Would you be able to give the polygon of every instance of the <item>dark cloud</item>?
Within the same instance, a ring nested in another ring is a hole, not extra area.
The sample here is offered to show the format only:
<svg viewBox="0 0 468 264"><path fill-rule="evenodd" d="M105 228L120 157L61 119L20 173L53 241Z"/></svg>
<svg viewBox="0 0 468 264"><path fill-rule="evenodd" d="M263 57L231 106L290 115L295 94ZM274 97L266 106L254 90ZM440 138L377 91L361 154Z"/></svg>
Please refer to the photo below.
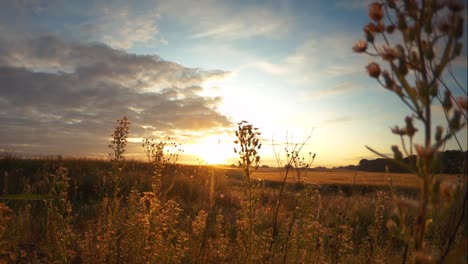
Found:
<svg viewBox="0 0 468 264"><path fill-rule="evenodd" d="M128 116L132 123L131 133L133 137L147 136L153 133L171 134L174 130L181 131L197 131L221 129L231 124L227 118L216 111L216 107L222 99L218 97L205 97L200 95L202 82L211 78L222 78L226 73L222 71L206 71L187 67L164 60L156 56L130 54L98 43L84 43L63 41L53 36L46 36L22 41L17 40L13 42L0 39L0 110L0 147L20 147L34 151L34 146L44 152L50 151L68 154L96 151L106 147L106 139L112 130L115 120L123 116Z"/></svg>

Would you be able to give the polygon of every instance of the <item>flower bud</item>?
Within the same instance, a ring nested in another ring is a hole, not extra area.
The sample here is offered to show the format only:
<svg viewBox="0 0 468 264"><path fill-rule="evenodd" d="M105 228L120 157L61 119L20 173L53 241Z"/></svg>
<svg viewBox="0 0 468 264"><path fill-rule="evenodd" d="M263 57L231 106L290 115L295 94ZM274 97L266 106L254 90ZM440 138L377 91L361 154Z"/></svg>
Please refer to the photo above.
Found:
<svg viewBox="0 0 468 264"><path fill-rule="evenodd" d="M385 60L389 61L393 61L394 60L398 57L399 57L399 54L397 50L388 46L384 46L380 53L382 58Z"/></svg>
<svg viewBox="0 0 468 264"><path fill-rule="evenodd" d="M388 71L386 70L384 70L382 74L383 77L385 82L386 88L391 89L392 85L393 87L394 82L392 78L390 76Z"/></svg>
<svg viewBox="0 0 468 264"><path fill-rule="evenodd" d="M369 7L368 13L369 17L375 21L381 21L384 16L383 8L382 4L375 2L374 2L370 4Z"/></svg>
<svg viewBox="0 0 468 264"><path fill-rule="evenodd" d="M457 110L455 110L453 114L452 118L449 123L450 128L454 130L458 130L460 128L461 124L461 112Z"/></svg>
<svg viewBox="0 0 468 264"><path fill-rule="evenodd" d="M367 70L369 75L374 78L379 78L381 72L379 64L372 62L366 68Z"/></svg>
<svg viewBox="0 0 468 264"><path fill-rule="evenodd" d="M388 27L387 25L386 31L387 33L392 34L394 32L395 28L395 26L393 25L389 25Z"/></svg>
<svg viewBox="0 0 468 264"><path fill-rule="evenodd" d="M353 47L353 51L357 53L362 53L366 51L367 49L367 42L362 40L357 41Z"/></svg>
<svg viewBox="0 0 468 264"><path fill-rule="evenodd" d="M444 99L442 103L443 108L447 111L451 110L452 106L453 106L451 98L451 94L450 90L446 89L444 95Z"/></svg>

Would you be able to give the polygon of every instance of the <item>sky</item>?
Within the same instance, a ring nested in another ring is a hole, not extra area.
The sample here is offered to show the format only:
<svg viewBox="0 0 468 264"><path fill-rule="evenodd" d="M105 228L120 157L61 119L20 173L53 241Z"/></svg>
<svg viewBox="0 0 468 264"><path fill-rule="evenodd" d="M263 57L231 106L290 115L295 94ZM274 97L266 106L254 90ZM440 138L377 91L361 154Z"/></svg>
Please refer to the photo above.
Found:
<svg viewBox="0 0 468 264"><path fill-rule="evenodd" d="M116 120L126 116L131 122L127 154L129 158L144 158L141 142L144 137L180 144L182 163L233 163L237 160L233 150L237 123L243 120L249 121L262 132L262 165L276 165L275 152L285 159L284 148L287 141L290 146L305 143L302 154L316 153L315 166L338 166L358 163L360 159L377 157L364 146L369 146L383 153L390 153L390 145L400 144L400 138L390 133L390 127L404 124L404 118L411 113L396 96L383 88L367 75L365 67L373 58L352 52L353 43L363 38L362 27L370 21L367 15L368 1L219 1L209 0L187 1L182 0L166 1L153 0L119 1L6 0L0 2L0 125L0 150L25 155L60 155L74 157L105 157ZM452 63L456 78L466 90L467 84L466 44L461 56ZM445 123L441 108L434 105L435 125ZM458 134L463 150L467 149L467 135L465 129ZM443 75L449 87L456 84L451 77ZM453 141L447 144L446 149L459 149Z"/></svg>

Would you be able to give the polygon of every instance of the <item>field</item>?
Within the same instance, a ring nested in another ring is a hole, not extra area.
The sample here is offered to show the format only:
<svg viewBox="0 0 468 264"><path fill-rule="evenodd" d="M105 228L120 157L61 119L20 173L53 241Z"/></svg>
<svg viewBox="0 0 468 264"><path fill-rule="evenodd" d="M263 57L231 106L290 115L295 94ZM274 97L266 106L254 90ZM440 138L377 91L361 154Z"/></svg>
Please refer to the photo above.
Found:
<svg viewBox="0 0 468 264"><path fill-rule="evenodd" d="M6 156L0 159L2 202L0 206L0 263L206 263L239 263L252 262L287 263L354 263L375 262L396 263L413 256L405 251L405 244L393 238L388 221L394 221L391 192L386 183L389 176L393 179L395 190L411 200L417 197L416 179L410 175L343 171L300 171L305 182L297 183L297 171L292 170L286 183L281 185L279 169L262 168L252 174L250 189L243 171L238 168L166 164L159 174L153 175L153 164L133 161L121 161L118 169L110 161L78 159L27 160ZM459 199L454 208L447 210L442 208L440 214L434 215L426 240L432 251L442 255L448 246L454 247L449 239L458 220L467 218L457 213L464 199ZM461 245L467 228L463 224L455 237L456 245ZM408 223L412 222L415 216L411 211L407 214ZM448 175L449 182L457 179L455 175ZM247 206L250 196L252 207Z"/></svg>
<svg viewBox="0 0 468 264"><path fill-rule="evenodd" d="M354 171L332 170L327 171L321 170L310 170L301 172L301 178L304 182L321 185L324 184L354 185L373 186L390 186L390 182L394 186L410 188L418 188L422 181L415 174L401 173L382 173L376 172ZM262 168L253 173L253 178L276 181L281 181L281 172L275 168ZM443 182L456 184L457 183L463 183L465 179L462 174L439 175ZM294 172L287 178L287 182L294 182L297 180L296 173Z"/></svg>

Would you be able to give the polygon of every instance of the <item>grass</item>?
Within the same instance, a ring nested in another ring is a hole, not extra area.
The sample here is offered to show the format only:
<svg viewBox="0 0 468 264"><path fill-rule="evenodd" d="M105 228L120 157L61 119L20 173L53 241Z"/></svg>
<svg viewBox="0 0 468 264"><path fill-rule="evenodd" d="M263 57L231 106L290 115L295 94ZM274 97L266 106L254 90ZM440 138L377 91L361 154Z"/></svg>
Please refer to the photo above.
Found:
<svg viewBox="0 0 468 264"><path fill-rule="evenodd" d="M0 259L5 262L108 263L238 263L269 260L270 263L333 263L398 262L403 252L403 244L391 238L385 225L392 211L389 188L375 185L361 185L352 179L360 179L349 172L334 172L351 180L331 181L324 172L310 172L307 178L321 178L328 183L314 185L289 181L285 183L282 201L278 215L278 233L270 253L268 247L271 231L271 214L277 203L277 195L281 185L278 179L259 181L253 180L259 175L277 175L273 169L261 169L252 175L252 246L257 253L249 258L248 240L242 239L249 235L249 219L245 204L244 181L241 170L221 167L177 165L175 175L169 171L163 174L159 198L152 190L151 164L146 162L125 161L120 172L117 197L110 192L113 183L108 180L113 164L107 161L70 159L26 160L9 157L0 159L0 172L3 177L0 186L5 199L1 204L0 225ZM443 246L444 218L440 216L426 240L436 249ZM27 192L48 197L9 199L5 196ZM409 188L405 190L407 197L416 197L416 189Z"/></svg>

